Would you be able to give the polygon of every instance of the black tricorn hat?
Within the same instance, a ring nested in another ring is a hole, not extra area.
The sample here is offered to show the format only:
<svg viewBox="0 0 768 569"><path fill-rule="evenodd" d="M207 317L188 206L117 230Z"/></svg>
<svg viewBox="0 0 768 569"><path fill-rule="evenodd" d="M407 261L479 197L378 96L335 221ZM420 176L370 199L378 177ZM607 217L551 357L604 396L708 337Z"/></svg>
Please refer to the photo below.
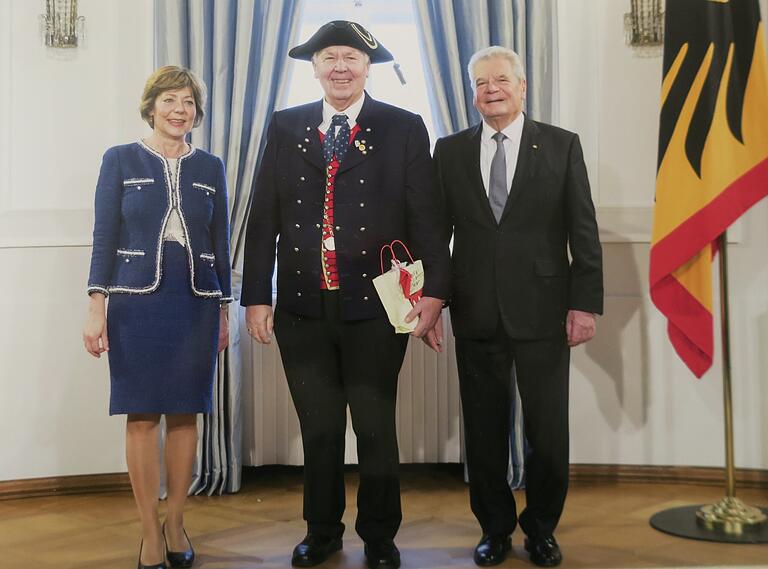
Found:
<svg viewBox="0 0 768 569"><path fill-rule="evenodd" d="M376 40L372 34L358 23L342 20L336 20L323 25L308 41L291 49L287 55L295 59L310 61L313 54L329 46L339 45L353 47L369 55L371 63L380 63L394 60L393 55Z"/></svg>

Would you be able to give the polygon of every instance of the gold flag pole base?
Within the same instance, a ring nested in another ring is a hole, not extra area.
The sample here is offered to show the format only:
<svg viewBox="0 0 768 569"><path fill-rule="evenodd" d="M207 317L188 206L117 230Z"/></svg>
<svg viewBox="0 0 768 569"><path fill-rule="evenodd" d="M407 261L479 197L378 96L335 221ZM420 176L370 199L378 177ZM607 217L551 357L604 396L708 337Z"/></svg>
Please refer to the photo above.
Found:
<svg viewBox="0 0 768 569"><path fill-rule="evenodd" d="M747 505L738 498L726 496L717 503L703 506L696 513L697 522L708 529L737 535L763 524L768 518L760 509Z"/></svg>
<svg viewBox="0 0 768 569"><path fill-rule="evenodd" d="M659 511L650 518L650 525L657 530L678 537L721 543L768 544L768 522L749 523L760 518L766 519L768 512L767 508L755 508L745 505L736 498L726 497L716 504L683 506ZM706 520L701 518L702 512L710 512L712 509L721 513ZM735 515L729 515L733 512L743 512ZM734 507L733 502L741 505Z"/></svg>

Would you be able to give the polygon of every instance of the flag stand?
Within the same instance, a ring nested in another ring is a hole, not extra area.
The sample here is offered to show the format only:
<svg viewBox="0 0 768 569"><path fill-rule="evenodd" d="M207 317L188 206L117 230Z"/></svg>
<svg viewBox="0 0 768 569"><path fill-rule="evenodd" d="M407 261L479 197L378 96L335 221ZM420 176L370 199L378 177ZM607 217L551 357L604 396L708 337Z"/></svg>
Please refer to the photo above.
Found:
<svg viewBox="0 0 768 569"><path fill-rule="evenodd" d="M726 496L716 503L700 506L689 506L664 510L651 517L650 524L657 530L681 537L711 541L738 543L768 543L768 509L761 509L744 504L735 494L735 475L733 441L733 425L729 329L727 254L726 231L718 237L719 255L720 297L722 357L726 468Z"/></svg>
<svg viewBox="0 0 768 569"><path fill-rule="evenodd" d="M728 533L741 533L766 522L766 516L760 509L748 506L735 496L735 476L733 438L733 425L729 329L727 250L726 233L724 232L719 238L719 256L721 331L723 366L723 388L725 431L726 477L726 496L717 503L703 506L696 513L699 523L712 530Z"/></svg>

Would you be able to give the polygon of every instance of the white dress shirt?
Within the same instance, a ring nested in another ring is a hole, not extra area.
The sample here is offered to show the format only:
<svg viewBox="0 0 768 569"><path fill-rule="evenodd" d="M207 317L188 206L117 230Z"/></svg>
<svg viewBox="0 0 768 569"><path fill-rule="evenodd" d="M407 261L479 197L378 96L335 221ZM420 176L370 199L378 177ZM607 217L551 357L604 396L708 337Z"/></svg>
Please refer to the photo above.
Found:
<svg viewBox="0 0 768 569"><path fill-rule="evenodd" d="M522 111L508 126L501 131L506 137L503 143L505 151L507 176L506 183L507 192L509 193L516 169L524 120ZM491 164L497 149L497 143L492 137L497 131L483 120L481 137L480 158L480 166L482 179L486 194L489 195L489 184Z"/></svg>
<svg viewBox="0 0 768 569"><path fill-rule="evenodd" d="M340 111L337 110L323 98L323 121L318 127L324 136L331 124L333 116L336 114L343 114L347 115L347 120L351 131L356 124L356 120L362 108L366 95L363 91L363 95L354 103L344 110Z"/></svg>

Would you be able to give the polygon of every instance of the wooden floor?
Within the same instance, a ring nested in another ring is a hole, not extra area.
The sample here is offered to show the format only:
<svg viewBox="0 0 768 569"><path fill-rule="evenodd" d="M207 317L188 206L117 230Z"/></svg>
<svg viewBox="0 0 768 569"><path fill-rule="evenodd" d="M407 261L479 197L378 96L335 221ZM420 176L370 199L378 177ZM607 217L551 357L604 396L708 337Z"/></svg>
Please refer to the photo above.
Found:
<svg viewBox="0 0 768 569"><path fill-rule="evenodd" d="M722 496L722 489L702 486L639 484L572 485L560 527L556 533L564 554L563 568L579 568L731 566L743 565L768 567L768 545L730 545L680 539L655 531L648 524L649 517L660 509L716 501ZM130 493L113 493L0 501L0 569L94 568L109 569L135 568L139 542L136 515ZM208 569L289 568L291 549L306 532L301 516L301 475L298 469L267 469L250 472L240 494L211 498L191 497L186 518L186 526L199 555L195 567ZM396 541L402 552L403 568L434 569L473 566L471 554L480 532L469 509L467 491L457 467L403 467L403 498L404 520ZM348 474L348 504L344 549L321 568L363 568L362 541L354 534L355 473ZM514 553L501 567L532 567L522 547L522 533L513 534ZM753 505L767 506L768 494L765 490L745 490L738 495Z"/></svg>

